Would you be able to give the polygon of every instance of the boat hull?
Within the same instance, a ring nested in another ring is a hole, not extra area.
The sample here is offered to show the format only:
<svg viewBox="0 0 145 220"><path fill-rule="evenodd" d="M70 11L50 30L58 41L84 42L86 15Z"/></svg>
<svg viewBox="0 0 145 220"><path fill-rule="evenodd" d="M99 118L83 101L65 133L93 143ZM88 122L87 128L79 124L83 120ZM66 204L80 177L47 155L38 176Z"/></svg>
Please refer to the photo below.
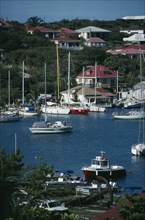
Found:
<svg viewBox="0 0 145 220"><path fill-rule="evenodd" d="M3 116L5 117L1 116L0 119L0 123L11 122L15 122L19 121L24 117L20 116Z"/></svg>
<svg viewBox="0 0 145 220"><path fill-rule="evenodd" d="M106 110L106 108L99 106L91 105L90 108L90 112L105 112Z"/></svg>
<svg viewBox="0 0 145 220"><path fill-rule="evenodd" d="M83 172L86 180L89 181L96 180L98 176L101 176L107 179L112 178L118 178L122 177L126 175L126 170L123 168L118 169L120 168L116 169L112 169L104 170L91 170L83 169Z"/></svg>
<svg viewBox="0 0 145 220"><path fill-rule="evenodd" d="M132 155L137 156L145 156L145 144L135 144L137 145L133 145L131 148L131 151Z"/></svg>
<svg viewBox="0 0 145 220"><path fill-rule="evenodd" d="M72 114L88 114L89 110L87 109L71 109L70 112Z"/></svg>
<svg viewBox="0 0 145 220"><path fill-rule="evenodd" d="M57 114L62 115L68 115L70 113L70 109L68 108L54 107L55 108L50 107L46 107L46 110L44 106L43 108L42 106L41 111L44 113L48 114L52 114L59 115Z"/></svg>
<svg viewBox="0 0 145 220"><path fill-rule="evenodd" d="M28 129L32 132L30 133L37 134L54 134L63 133L67 133L72 131L72 127L57 128L32 128L34 127Z"/></svg>
<svg viewBox="0 0 145 220"><path fill-rule="evenodd" d="M37 116L39 114L36 112L31 112L19 111L19 114L25 116Z"/></svg>
<svg viewBox="0 0 145 220"><path fill-rule="evenodd" d="M113 113L113 115L112 115L114 119L125 120L129 120L144 119L145 117L145 112L138 112L134 111L136 112L131 112L123 114L119 114Z"/></svg>

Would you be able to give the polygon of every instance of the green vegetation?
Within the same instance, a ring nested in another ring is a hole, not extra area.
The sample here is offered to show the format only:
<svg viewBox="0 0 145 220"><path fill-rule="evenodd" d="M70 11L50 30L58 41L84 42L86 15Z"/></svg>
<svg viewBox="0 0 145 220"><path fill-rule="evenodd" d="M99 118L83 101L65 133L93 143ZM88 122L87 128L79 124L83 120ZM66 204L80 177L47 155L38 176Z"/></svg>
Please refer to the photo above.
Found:
<svg viewBox="0 0 145 220"><path fill-rule="evenodd" d="M26 167L22 162L23 157L20 154L19 150L14 154L6 154L3 148L0 151L0 212L1 220L23 220L27 219L34 220L40 219L38 220L77 220L83 218L94 216L99 214L99 209L105 211L106 207L102 200L100 202L96 201L93 206L87 205L87 206L79 204L75 207L71 206L69 208L69 212L65 213L54 212L50 212L39 207L39 200L52 199L53 198L63 201L67 204L75 198L75 191L69 188L53 186L49 186L45 183L53 177L53 165L48 166L45 162L43 158L37 158L39 162L37 166L31 167ZM127 199L124 198L120 204L121 208L120 207L119 213L122 217L123 220L140 220L145 219L145 198L137 198L127 195L126 197ZM108 200L106 196L107 202Z"/></svg>
<svg viewBox="0 0 145 220"><path fill-rule="evenodd" d="M132 197L134 196L128 195L126 197L129 202L123 205L122 206L119 212L123 219L126 220L141 220L145 219L145 198L137 198L139 199Z"/></svg>
<svg viewBox="0 0 145 220"><path fill-rule="evenodd" d="M47 62L47 93L56 95L57 85L56 74L57 70L56 63L56 46L45 37L41 33L37 31L32 35L26 32L26 28L32 26L42 26L50 28L57 29L64 27L74 29L78 29L87 26L94 26L109 30L111 30L110 36L106 40L108 45L104 48L90 48L86 47L80 51L71 51L71 88L76 85L75 77L83 70L83 67L94 65L95 61L99 64L105 65L111 69L119 72L119 85L122 87L130 87L139 81L138 74L139 76L139 58L131 58L127 56L116 55L112 55L106 52L108 49L112 49L124 43L122 40L125 35L120 33L120 29L136 26L145 27L142 21L133 21L119 20L113 21L83 20L75 19L71 21L65 19L58 22L48 23L44 23L41 18L36 16L28 19L25 25L17 22L12 22L13 26L8 29L0 29L1 34L0 43L0 47L2 56L0 58L0 80L1 94L0 101L2 106L8 103L8 72L10 69L11 75L11 102L16 102L17 99L21 99L22 77L22 62L25 61L25 72L30 74L31 78L25 80L25 93L26 99L30 99L30 97L35 101L40 93L44 93L44 63ZM60 91L67 89L68 59L68 50L59 49L60 77Z"/></svg>
<svg viewBox="0 0 145 220"><path fill-rule="evenodd" d="M42 158L38 158L39 162L38 166L32 167L25 167L22 161L22 155L21 157L19 149L16 154L6 154L2 148L0 151L0 210L0 214L1 220L9 219L14 220L22 220L29 219L34 220L38 219L43 220L47 219L54 220L73 220L77 219L77 216L69 213L64 214L55 212L50 212L39 208L38 203L39 200L55 198L57 195L60 199L62 195L70 193L70 189L68 192L66 191L59 192L60 195L58 195L56 190L50 188L46 186L46 181L48 181L50 177L48 176L53 176L53 165L48 166Z"/></svg>

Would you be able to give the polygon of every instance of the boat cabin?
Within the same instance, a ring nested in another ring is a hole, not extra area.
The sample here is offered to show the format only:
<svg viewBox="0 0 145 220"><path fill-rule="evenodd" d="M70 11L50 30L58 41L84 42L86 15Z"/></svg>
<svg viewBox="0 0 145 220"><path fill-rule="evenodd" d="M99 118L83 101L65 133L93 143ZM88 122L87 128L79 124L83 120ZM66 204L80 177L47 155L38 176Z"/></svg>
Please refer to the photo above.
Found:
<svg viewBox="0 0 145 220"><path fill-rule="evenodd" d="M97 158L93 159L92 160L91 166L99 168L98 167L102 168L101 167L103 168L104 167L109 167L109 161L104 158L105 157L100 156L96 156L96 157Z"/></svg>

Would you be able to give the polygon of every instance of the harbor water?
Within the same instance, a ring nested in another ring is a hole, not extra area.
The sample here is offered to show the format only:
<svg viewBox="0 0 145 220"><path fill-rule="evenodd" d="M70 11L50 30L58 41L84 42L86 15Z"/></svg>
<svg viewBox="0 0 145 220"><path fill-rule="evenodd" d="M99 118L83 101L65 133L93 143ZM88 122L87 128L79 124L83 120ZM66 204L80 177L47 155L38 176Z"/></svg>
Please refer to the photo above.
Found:
<svg viewBox="0 0 145 220"><path fill-rule="evenodd" d="M110 159L110 164L116 164L124 166L127 172L127 175L121 179L117 179L117 183L123 187L128 186L137 186L145 188L145 157L137 157L131 155L131 145L137 143L138 140L139 120L114 120L112 117L112 112L119 110L109 109L104 113L91 112L87 115L73 115L57 117L59 116L48 116L48 118L57 120L65 118L69 118L70 121L73 127L73 133L58 134L32 135L28 128L36 121L41 120L42 116L26 117L19 122L3 123L0 124L0 147L5 149L6 153L14 152L16 144L20 150L25 164L32 165L39 163L39 158L43 158L49 164L54 164L54 170L59 170L66 169L73 170L75 175L83 177L83 174L81 170L82 167L91 164L91 160L101 153L99 152L104 150L106 158ZM15 141L15 133L17 137L17 141Z"/></svg>

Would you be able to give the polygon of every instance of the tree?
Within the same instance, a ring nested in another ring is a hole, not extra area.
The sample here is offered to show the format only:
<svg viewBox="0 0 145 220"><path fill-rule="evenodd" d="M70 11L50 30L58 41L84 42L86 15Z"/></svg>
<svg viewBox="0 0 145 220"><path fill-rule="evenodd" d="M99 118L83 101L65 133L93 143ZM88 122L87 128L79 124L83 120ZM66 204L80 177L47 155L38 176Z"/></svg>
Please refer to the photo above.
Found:
<svg viewBox="0 0 145 220"><path fill-rule="evenodd" d="M2 149L0 149L0 212L1 218L2 220L6 218L11 216L13 203L13 195L18 189L20 182L20 178L22 167L23 167L22 158L20 155L20 151L18 150L16 154L11 153L13 154L6 155L5 151Z"/></svg>
<svg viewBox="0 0 145 220"><path fill-rule="evenodd" d="M34 16L32 17L29 18L29 20L28 18L26 22L28 25L33 27L40 26L40 25L43 21L40 17Z"/></svg>
<svg viewBox="0 0 145 220"><path fill-rule="evenodd" d="M131 197L133 196L128 195L126 196L129 201L129 204L122 205L122 206L119 212L121 216L122 216L124 220L141 220L145 219L145 198L138 198L138 199Z"/></svg>

